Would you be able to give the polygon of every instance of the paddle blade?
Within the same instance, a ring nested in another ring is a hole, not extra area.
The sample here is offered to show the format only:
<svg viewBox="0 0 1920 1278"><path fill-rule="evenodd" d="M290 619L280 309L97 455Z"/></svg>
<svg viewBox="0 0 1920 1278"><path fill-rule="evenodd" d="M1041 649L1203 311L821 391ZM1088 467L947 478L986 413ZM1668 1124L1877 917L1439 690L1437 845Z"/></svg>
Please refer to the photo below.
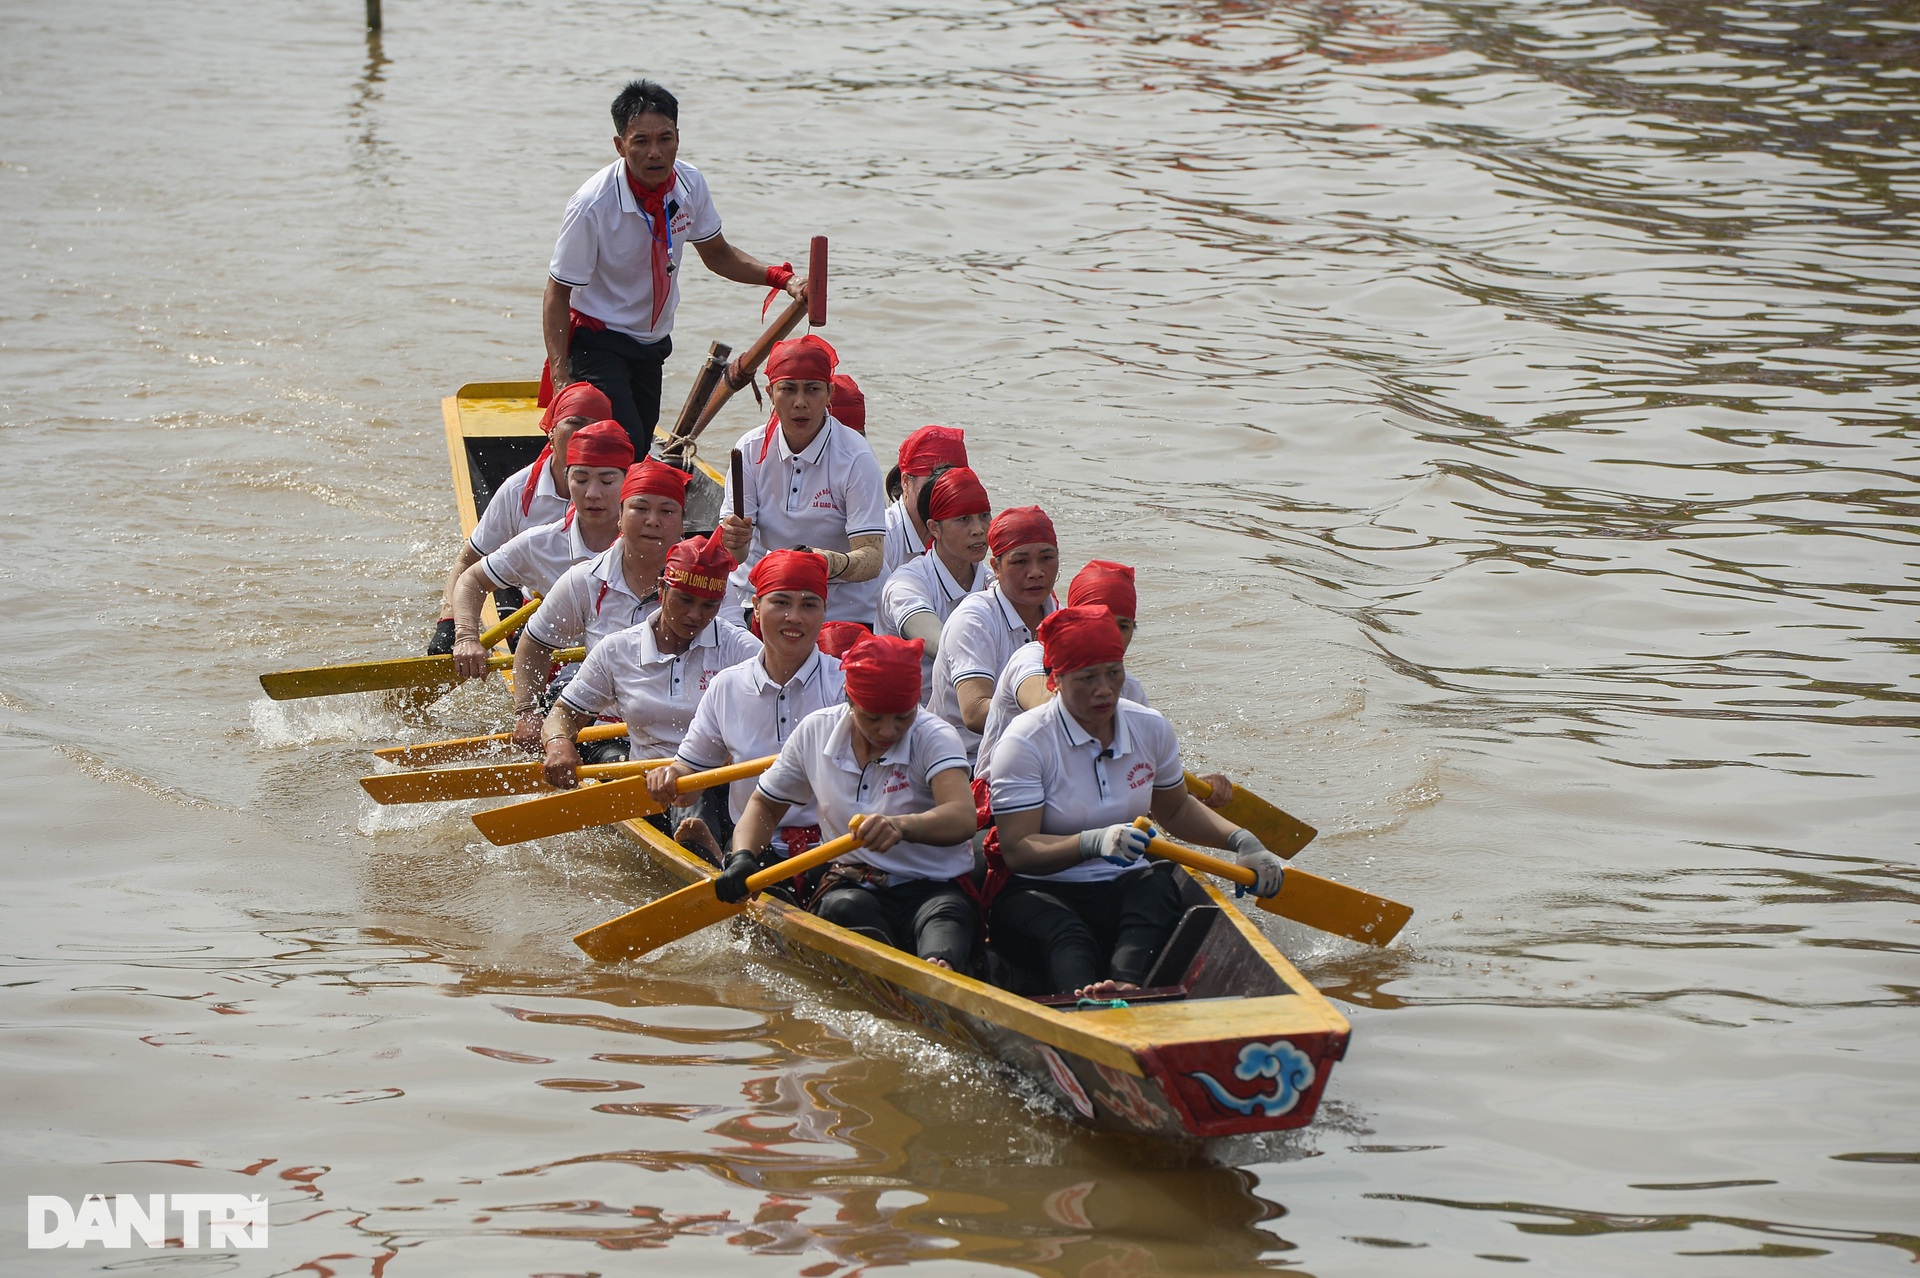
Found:
<svg viewBox="0 0 1920 1278"><path fill-rule="evenodd" d="M361 777L361 784L368 794L381 804L423 803L535 793L558 793L545 780L544 762L530 761L477 767L453 768L405 773L385 773ZM578 779L603 781L634 776L672 762L668 758L585 766L578 770Z"/></svg>
<svg viewBox="0 0 1920 1278"><path fill-rule="evenodd" d="M406 746L381 748L372 752L375 757L398 766L411 768L432 767L480 760L500 754L511 740L511 733L497 733L487 735ZM626 735L627 730L624 723L593 725L581 731L574 739L583 743Z"/></svg>
<svg viewBox="0 0 1920 1278"><path fill-rule="evenodd" d="M746 901L731 904L719 901L711 881L702 881L679 890L667 896L577 934L573 940L589 956L602 962L636 957L741 912Z"/></svg>
<svg viewBox="0 0 1920 1278"><path fill-rule="evenodd" d="M811 327L824 326L827 321L827 303L828 243L826 236L813 236L810 245L808 296L808 322Z"/></svg>
<svg viewBox="0 0 1920 1278"><path fill-rule="evenodd" d="M474 815L473 822L490 842L502 846L624 820L650 816L665 809L648 792L644 775L593 785L496 808Z"/></svg>
<svg viewBox="0 0 1920 1278"><path fill-rule="evenodd" d="M1219 811L1224 818L1248 830L1266 848L1282 858L1291 858L1317 836L1317 829L1298 820L1240 784L1234 784L1232 798ZM1211 792L1211 784L1189 772L1186 780L1190 791L1204 800Z"/></svg>
<svg viewBox="0 0 1920 1278"><path fill-rule="evenodd" d="M1289 866L1280 892L1271 898L1257 898L1260 908L1311 927L1373 946L1385 946L1395 938L1413 914L1409 906Z"/></svg>
<svg viewBox="0 0 1920 1278"><path fill-rule="evenodd" d="M412 687L449 686L459 682L451 654L352 663L268 673L260 676L261 687L272 700L285 700Z"/></svg>

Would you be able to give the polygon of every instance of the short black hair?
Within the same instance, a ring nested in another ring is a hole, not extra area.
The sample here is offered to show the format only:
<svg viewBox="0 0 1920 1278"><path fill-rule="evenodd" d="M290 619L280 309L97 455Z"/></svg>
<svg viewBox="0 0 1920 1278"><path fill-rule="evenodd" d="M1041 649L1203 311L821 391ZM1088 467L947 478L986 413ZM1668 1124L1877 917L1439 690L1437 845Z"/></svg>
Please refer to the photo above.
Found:
<svg viewBox="0 0 1920 1278"><path fill-rule="evenodd" d="M624 136L632 117L638 114L653 113L662 115L677 125L678 103L674 95L664 87L647 79L642 78L629 81L612 102L611 113L618 134Z"/></svg>
<svg viewBox="0 0 1920 1278"><path fill-rule="evenodd" d="M918 492L916 504L922 525L931 518L930 511L933 490L938 479L943 473L958 468L950 463L944 463L933 467L926 482Z"/></svg>

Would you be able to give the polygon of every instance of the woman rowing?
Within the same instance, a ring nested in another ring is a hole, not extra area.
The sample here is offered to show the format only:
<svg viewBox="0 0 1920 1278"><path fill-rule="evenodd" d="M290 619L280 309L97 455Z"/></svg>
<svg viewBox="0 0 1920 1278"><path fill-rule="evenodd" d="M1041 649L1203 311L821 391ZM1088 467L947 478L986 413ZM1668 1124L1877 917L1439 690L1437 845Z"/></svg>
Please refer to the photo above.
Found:
<svg viewBox="0 0 1920 1278"><path fill-rule="evenodd" d="M621 491L619 539L604 552L567 570L527 623L515 651L513 687L515 719L513 741L530 752L541 748L540 729L546 713L545 695L552 675L552 653L580 642L590 650L609 635L644 621L659 605L657 588L668 550L683 538L686 473L651 458L628 469Z"/></svg>
<svg viewBox="0 0 1920 1278"><path fill-rule="evenodd" d="M707 689L671 763L647 773L648 789L657 801L670 802L679 777L736 762L777 754L808 714L843 702L840 661L818 647L828 591L826 563L821 556L808 552L775 549L752 568L753 610L763 647L757 658L722 670ZM717 862L753 792L755 779L744 779L730 786L727 822L713 831L683 825L674 836L684 845L702 847ZM812 802L790 808L769 843L780 856L797 855L820 841L819 819Z"/></svg>
<svg viewBox="0 0 1920 1278"><path fill-rule="evenodd" d="M457 637L457 586L464 573L482 558L498 550L519 532L563 519L571 499L567 475L570 438L576 431L613 415L606 396L587 382L573 383L555 397L539 421L550 440L532 463L508 477L494 492L447 578L440 617L426 654L439 655L453 652Z"/></svg>
<svg viewBox="0 0 1920 1278"><path fill-rule="evenodd" d="M919 705L920 644L895 637L875 636L856 643L841 662L845 701L809 715L787 740L774 764L762 775L734 833L734 851L715 887L722 900L740 900L765 848L793 806L816 803L822 837L830 839L850 832L855 814L865 814L857 833L861 847L830 866L812 908L820 917L921 957L939 967L965 971L971 966L978 914L955 880L972 868L971 836L976 825L964 752L954 730Z"/></svg>
<svg viewBox="0 0 1920 1278"><path fill-rule="evenodd" d="M1231 849L1238 864L1255 871L1257 895L1278 892L1285 865L1248 832L1233 825L1187 793L1175 732L1160 713L1123 698L1125 641L1108 607L1084 605L1061 610L1040 623L1039 636L1055 698L1015 718L996 745L991 762L991 796L1001 855L1014 877L991 904L992 935L1008 957L1040 974L1047 991L1099 998L1122 994L1143 982L1183 911L1172 864L1143 862L1149 835L1130 823L1147 815L1173 835L1201 846Z"/></svg>
<svg viewBox="0 0 1920 1278"><path fill-rule="evenodd" d="M745 559L732 580L731 599L744 603L751 593L749 571L766 553L779 548L811 548L826 557L833 588L827 616L872 625L877 607L885 512L880 470L864 438L832 417L829 408L836 355L831 346L812 334L774 345L766 367L773 413L765 427L748 432L736 446L743 459L742 517L729 514L722 525L751 540ZM733 479L728 476L725 510L734 509Z"/></svg>
<svg viewBox="0 0 1920 1278"><path fill-rule="evenodd" d="M930 424L909 433L898 448L897 463L886 476L886 490L893 499L887 509L883 548L882 581L889 580L902 565L925 554L929 537L918 496L941 466L968 467L963 430Z"/></svg>
<svg viewBox="0 0 1920 1278"><path fill-rule="evenodd" d="M982 783L990 772L991 755L1007 724L1022 712L1040 706L1053 696L1048 680L1042 644L1036 641L1019 648L1005 665L996 684L983 731L975 771L976 797L980 799ZM1105 606L1114 616L1123 638L1123 650L1129 649L1136 631L1137 595L1132 567L1098 559L1089 561L1068 585L1067 606ZM1211 773L1201 776L1211 787L1203 802L1211 808L1222 808L1232 799L1233 786L1223 774ZM1120 696L1146 707L1150 702L1142 684L1128 671Z"/></svg>
<svg viewBox="0 0 1920 1278"><path fill-rule="evenodd" d="M752 636L718 615L735 562L716 534L680 541L668 555L658 580L659 608L640 623L607 636L594 646L572 678L562 687L541 728L546 780L562 790L574 786L581 758L573 737L598 716L618 713L626 722L629 759L672 757L715 677L731 666L757 658L761 645Z"/></svg>
<svg viewBox="0 0 1920 1278"><path fill-rule="evenodd" d="M993 584L993 573L986 565L991 506L988 495L972 469L942 466L916 493L917 515L929 538L928 552L903 564L883 585L876 629L878 633L918 639L924 644L922 696L930 694L932 666L938 651L944 624L962 599Z"/></svg>
<svg viewBox="0 0 1920 1278"><path fill-rule="evenodd" d="M1018 647L1033 640L1041 620L1057 606L1053 596L1059 565L1057 538L1051 520L1039 506L1009 508L993 518L988 530L989 562L996 580L990 588L967 596L956 605L942 628L940 650L933 664L929 709L956 728L967 747L970 767L976 759L981 732L1001 670Z"/></svg>
<svg viewBox="0 0 1920 1278"><path fill-rule="evenodd" d="M489 653L478 642L481 609L488 592L513 587L544 598L568 568L607 550L619 535L620 492L633 457L632 442L618 422L607 418L572 434L565 445L567 488L572 502L563 519L521 531L462 573L454 595L455 640L452 651L456 672L463 678L485 678Z"/></svg>

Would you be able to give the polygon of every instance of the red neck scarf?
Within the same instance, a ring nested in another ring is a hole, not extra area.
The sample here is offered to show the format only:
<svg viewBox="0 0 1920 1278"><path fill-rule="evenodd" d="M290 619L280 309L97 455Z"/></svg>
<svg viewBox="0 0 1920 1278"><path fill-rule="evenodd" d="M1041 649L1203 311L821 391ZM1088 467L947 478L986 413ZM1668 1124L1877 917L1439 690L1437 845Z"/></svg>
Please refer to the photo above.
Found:
<svg viewBox="0 0 1920 1278"><path fill-rule="evenodd" d="M677 169L670 173L669 177L657 190L650 192L643 189L623 160L622 171L628 186L640 208L649 221L653 294L650 327L656 326L670 292L671 228L665 209L666 197L676 188Z"/></svg>

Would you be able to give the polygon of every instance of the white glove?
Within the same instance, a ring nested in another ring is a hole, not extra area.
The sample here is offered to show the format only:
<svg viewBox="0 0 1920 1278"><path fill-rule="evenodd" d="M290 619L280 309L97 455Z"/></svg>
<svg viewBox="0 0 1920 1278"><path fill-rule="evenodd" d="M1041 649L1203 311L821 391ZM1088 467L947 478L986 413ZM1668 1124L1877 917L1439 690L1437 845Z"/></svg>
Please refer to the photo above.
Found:
<svg viewBox="0 0 1920 1278"><path fill-rule="evenodd" d="M1082 832L1079 836L1079 849L1082 862L1097 858L1122 867L1132 865L1144 855L1151 840L1151 833L1128 824L1116 824Z"/></svg>
<svg viewBox="0 0 1920 1278"><path fill-rule="evenodd" d="M1234 852L1236 864L1252 871L1257 875L1252 890L1257 897L1265 898L1276 895L1281 889L1286 865L1280 858L1263 847L1251 832L1241 829L1228 838L1228 848Z"/></svg>

